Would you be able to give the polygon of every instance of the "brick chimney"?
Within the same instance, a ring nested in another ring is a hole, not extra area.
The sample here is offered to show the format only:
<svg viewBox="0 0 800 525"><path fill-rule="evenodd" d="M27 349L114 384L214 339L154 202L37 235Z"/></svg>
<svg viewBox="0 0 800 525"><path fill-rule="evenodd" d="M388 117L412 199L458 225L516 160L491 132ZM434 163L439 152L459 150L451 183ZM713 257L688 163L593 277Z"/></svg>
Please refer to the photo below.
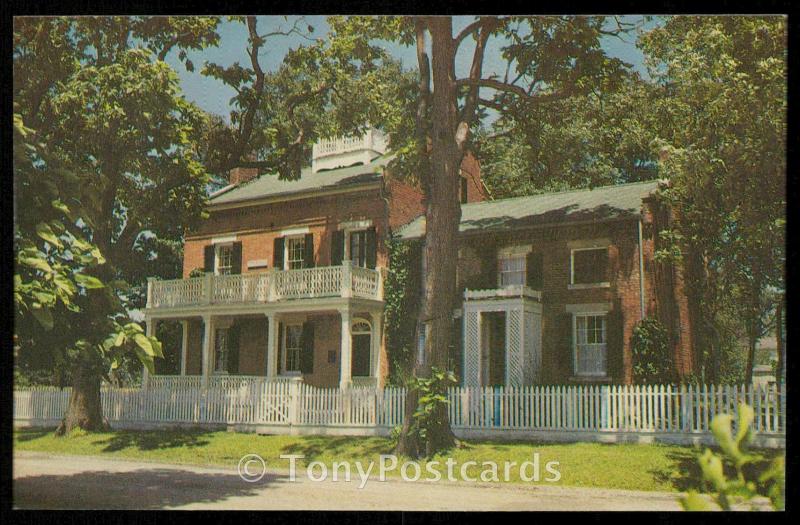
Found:
<svg viewBox="0 0 800 525"><path fill-rule="evenodd" d="M249 168L237 167L230 170L229 175L229 183L233 185L238 185L250 181L258 176L258 168Z"/></svg>

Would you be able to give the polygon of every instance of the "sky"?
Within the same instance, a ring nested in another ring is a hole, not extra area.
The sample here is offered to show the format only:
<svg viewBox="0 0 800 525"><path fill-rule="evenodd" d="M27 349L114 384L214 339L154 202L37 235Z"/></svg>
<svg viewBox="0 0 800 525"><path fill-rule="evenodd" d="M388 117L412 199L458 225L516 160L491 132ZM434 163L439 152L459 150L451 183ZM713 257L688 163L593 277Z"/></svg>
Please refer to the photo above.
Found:
<svg viewBox="0 0 800 525"><path fill-rule="evenodd" d="M229 121L229 102L235 94L234 90L216 80L199 74L204 61L215 62L227 67L237 61L248 68L250 63L246 50L248 33L244 23L223 21L218 30L220 37L220 46L200 51L193 51L188 54L195 66L195 72L188 72L178 59L175 50L166 58L179 74L183 91L187 99L195 103L206 112L217 114ZM309 43L307 39L297 35L270 37L262 49L259 60L265 72L275 70L280 64L287 50ZM630 64L646 78L647 74L643 63L644 57L635 44L636 35L627 35L624 41L614 37L603 37L602 46L610 56L618 58ZM505 63L500 55L498 39L492 39L487 46L484 63L484 75L496 73L502 77ZM298 17L260 16L257 21L259 34L290 29ZM408 69L416 68L416 55L413 47L406 47L386 41L383 46ZM470 65L473 47L472 40L468 39L461 47L456 58L456 75L466 76ZM324 16L303 16L304 24L314 27L312 38L325 38L330 29ZM474 18L466 16L454 17L454 32L459 30ZM624 16L630 21L639 20L639 16ZM647 23L646 29L654 27L659 21Z"/></svg>

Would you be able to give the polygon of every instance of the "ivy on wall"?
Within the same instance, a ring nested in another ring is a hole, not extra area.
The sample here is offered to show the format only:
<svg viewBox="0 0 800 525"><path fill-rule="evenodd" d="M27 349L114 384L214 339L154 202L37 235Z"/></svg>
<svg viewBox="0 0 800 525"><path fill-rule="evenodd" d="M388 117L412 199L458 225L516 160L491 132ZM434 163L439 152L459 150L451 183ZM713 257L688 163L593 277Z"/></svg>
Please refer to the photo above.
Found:
<svg viewBox="0 0 800 525"><path fill-rule="evenodd" d="M418 308L421 298L421 241L402 241L393 235L388 241L389 267L384 286L386 341L389 370L388 383L392 385L403 385L411 372L416 345L415 338Z"/></svg>

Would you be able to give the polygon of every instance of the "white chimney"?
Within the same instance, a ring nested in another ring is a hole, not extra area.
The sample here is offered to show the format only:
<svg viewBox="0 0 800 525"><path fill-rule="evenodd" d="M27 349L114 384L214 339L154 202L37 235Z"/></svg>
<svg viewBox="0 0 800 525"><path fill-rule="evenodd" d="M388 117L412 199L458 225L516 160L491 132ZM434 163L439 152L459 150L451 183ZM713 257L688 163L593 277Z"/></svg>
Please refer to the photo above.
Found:
<svg viewBox="0 0 800 525"><path fill-rule="evenodd" d="M375 158L385 153L387 149L387 142L384 134L379 130L370 128L361 137L345 137L318 141L312 148L312 172L350 166L359 163L368 164Z"/></svg>

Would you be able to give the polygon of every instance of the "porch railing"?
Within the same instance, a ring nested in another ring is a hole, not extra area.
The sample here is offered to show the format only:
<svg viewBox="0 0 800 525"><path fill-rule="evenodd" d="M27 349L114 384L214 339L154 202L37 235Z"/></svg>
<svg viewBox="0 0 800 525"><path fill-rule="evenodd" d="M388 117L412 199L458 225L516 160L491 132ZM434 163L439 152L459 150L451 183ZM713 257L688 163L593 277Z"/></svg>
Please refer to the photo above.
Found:
<svg viewBox="0 0 800 525"><path fill-rule="evenodd" d="M272 270L232 275L214 275L209 273L202 277L171 280L158 280L152 279L148 281L147 308L169 308L218 304L264 303L290 299L335 297L349 297L382 300L382 276L380 270L356 267L346 263L342 265L290 270Z"/></svg>

